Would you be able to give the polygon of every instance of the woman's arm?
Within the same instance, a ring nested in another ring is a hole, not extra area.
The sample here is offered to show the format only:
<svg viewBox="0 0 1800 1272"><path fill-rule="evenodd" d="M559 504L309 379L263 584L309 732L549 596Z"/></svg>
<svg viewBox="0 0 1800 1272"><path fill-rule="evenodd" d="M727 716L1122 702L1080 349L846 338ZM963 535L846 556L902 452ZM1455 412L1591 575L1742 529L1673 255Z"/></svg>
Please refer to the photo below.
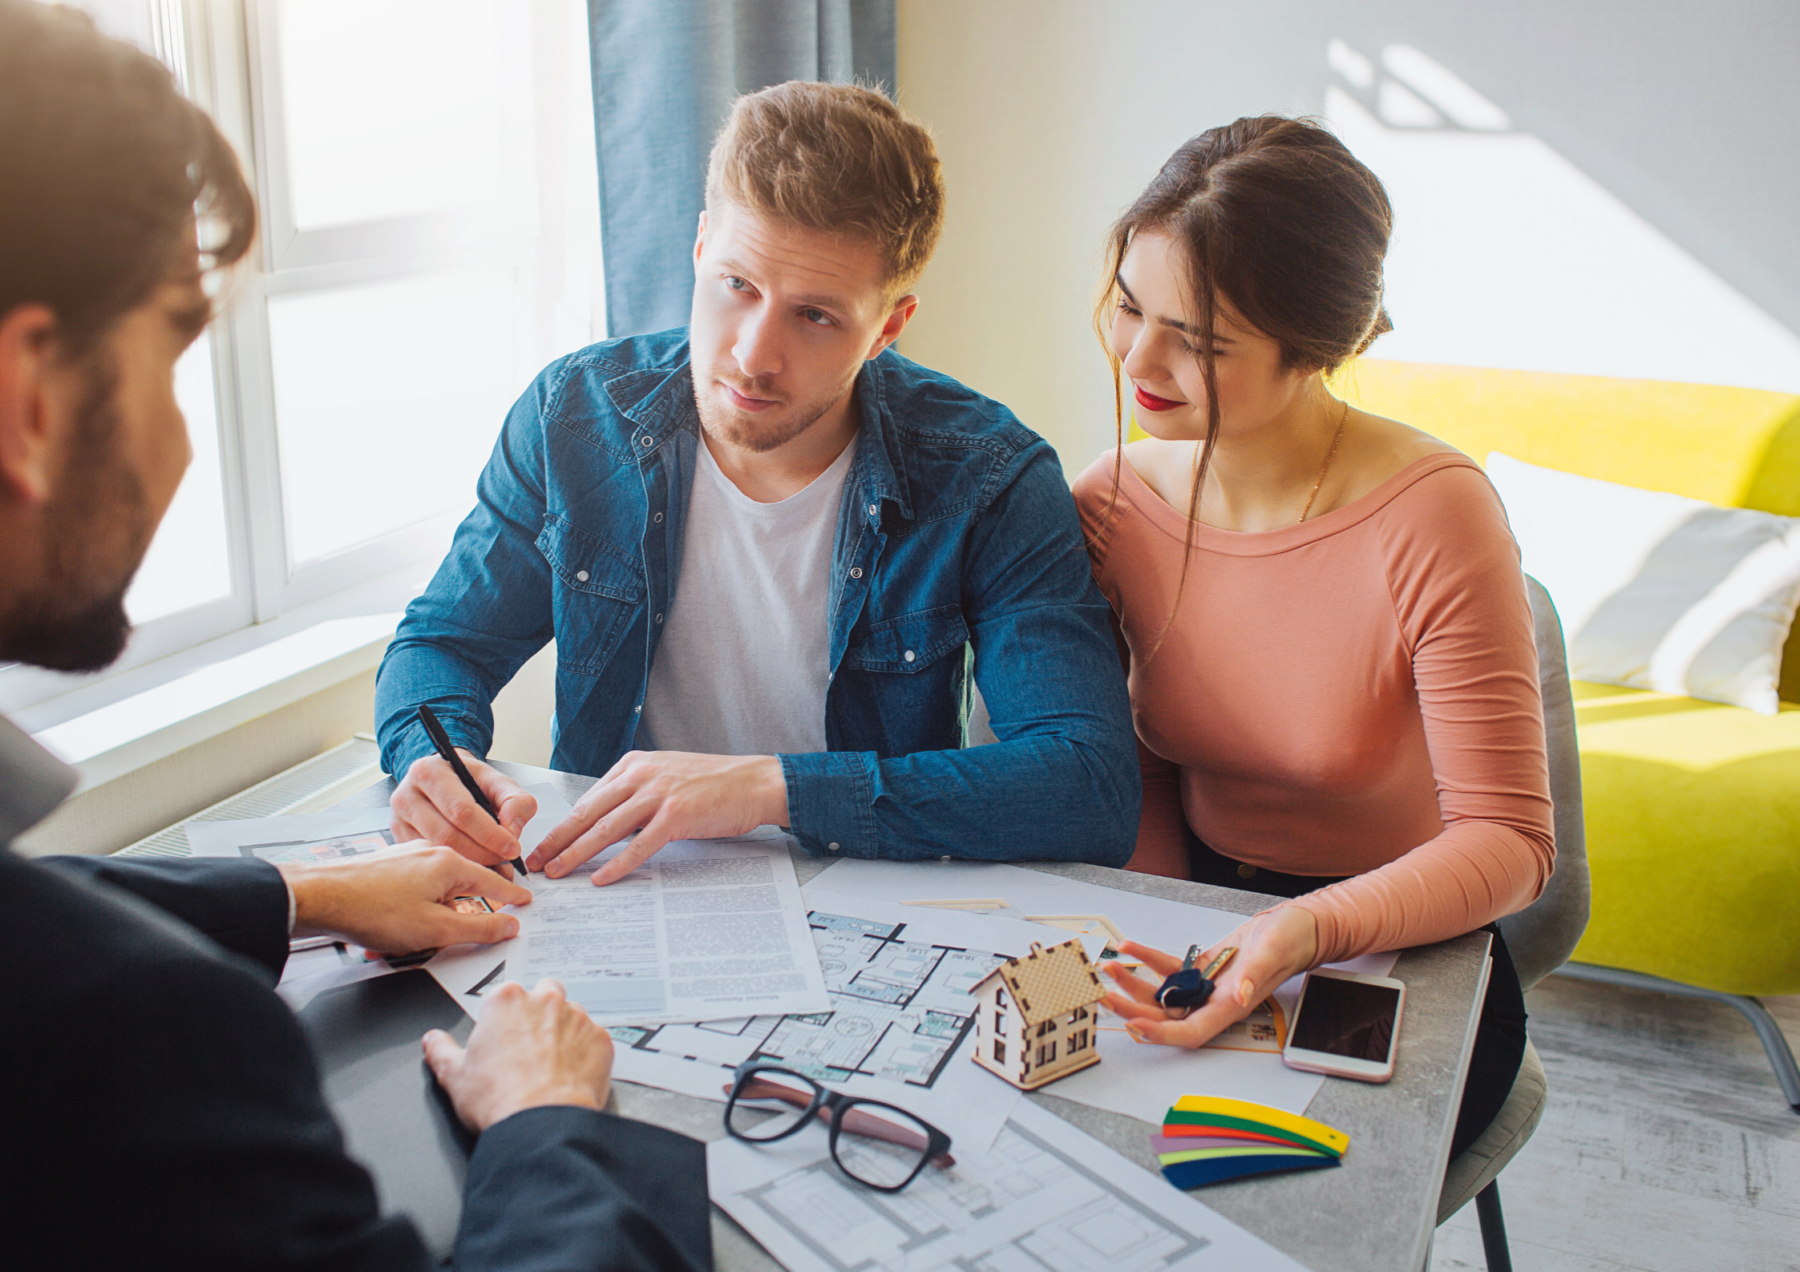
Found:
<svg viewBox="0 0 1800 1272"><path fill-rule="evenodd" d="M1395 522L1384 545L1396 616L1412 655L1415 682L1444 830L1387 865L1286 904L1308 910L1318 926L1317 963L1448 939L1525 908L1540 894L1553 869L1555 845L1533 626L1516 548L1497 496L1483 475L1460 465L1432 474L1414 486L1415 515Z"/></svg>

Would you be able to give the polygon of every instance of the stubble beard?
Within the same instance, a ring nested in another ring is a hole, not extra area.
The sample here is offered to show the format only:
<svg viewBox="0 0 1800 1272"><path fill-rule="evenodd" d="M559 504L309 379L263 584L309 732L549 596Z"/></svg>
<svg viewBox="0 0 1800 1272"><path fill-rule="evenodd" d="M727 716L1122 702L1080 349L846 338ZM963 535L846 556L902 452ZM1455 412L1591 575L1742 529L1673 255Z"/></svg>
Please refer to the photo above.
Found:
<svg viewBox="0 0 1800 1272"><path fill-rule="evenodd" d="M0 657L57 671L86 672L106 667L122 653L131 631L124 598L154 531L140 479L117 456L116 378L109 363L96 356L91 378L91 390L77 417L69 459L43 514L42 564L37 587L0 616Z"/></svg>
<svg viewBox="0 0 1800 1272"><path fill-rule="evenodd" d="M849 386L798 406L786 405L787 416L766 425L762 423L765 413L756 415L737 411L722 402L716 390L701 392L696 385L696 404L702 426L708 436L733 448L756 454L765 454L776 450L797 438L813 425L838 402ZM736 388L755 390L754 382Z"/></svg>

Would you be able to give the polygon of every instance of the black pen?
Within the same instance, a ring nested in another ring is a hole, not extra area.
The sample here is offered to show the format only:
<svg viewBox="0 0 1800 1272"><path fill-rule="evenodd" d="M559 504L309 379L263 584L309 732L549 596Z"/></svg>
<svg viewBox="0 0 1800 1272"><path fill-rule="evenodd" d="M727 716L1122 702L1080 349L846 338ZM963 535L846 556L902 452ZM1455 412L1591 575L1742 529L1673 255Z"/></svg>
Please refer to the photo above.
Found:
<svg viewBox="0 0 1800 1272"><path fill-rule="evenodd" d="M448 736L435 714L428 705L422 704L418 708L418 717L438 754L449 764L453 772L477 803L478 807L498 824L497 812L458 756ZM522 859L516 858L510 862L520 873L521 881L528 872Z"/></svg>

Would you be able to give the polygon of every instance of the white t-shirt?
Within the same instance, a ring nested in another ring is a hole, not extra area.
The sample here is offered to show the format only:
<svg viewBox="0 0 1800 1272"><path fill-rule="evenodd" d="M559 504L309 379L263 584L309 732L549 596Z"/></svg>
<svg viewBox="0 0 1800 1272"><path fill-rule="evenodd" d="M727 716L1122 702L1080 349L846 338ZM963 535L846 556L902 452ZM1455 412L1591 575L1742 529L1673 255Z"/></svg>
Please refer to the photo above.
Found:
<svg viewBox="0 0 1800 1272"><path fill-rule="evenodd" d="M829 670L827 603L836 524L855 445L849 443L829 468L798 493L773 504L751 500L722 472L702 437L688 506L679 578L651 668L636 747L724 755L800 753L825 751L824 708Z"/></svg>

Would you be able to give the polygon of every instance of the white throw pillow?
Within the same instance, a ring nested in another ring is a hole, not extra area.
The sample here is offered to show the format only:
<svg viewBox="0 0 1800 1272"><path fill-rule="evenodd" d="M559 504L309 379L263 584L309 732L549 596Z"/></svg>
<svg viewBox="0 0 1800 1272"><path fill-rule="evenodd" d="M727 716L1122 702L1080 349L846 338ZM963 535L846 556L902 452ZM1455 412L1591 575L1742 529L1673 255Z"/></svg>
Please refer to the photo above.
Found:
<svg viewBox="0 0 1800 1272"><path fill-rule="evenodd" d="M1649 689L1738 705L1769 715L1777 714L1781 655L1800 600L1800 521L1774 514L1729 508L1540 467L1494 451L1485 467L1503 501L1527 572L1540 580L1556 604L1565 632L1572 678Z"/></svg>

